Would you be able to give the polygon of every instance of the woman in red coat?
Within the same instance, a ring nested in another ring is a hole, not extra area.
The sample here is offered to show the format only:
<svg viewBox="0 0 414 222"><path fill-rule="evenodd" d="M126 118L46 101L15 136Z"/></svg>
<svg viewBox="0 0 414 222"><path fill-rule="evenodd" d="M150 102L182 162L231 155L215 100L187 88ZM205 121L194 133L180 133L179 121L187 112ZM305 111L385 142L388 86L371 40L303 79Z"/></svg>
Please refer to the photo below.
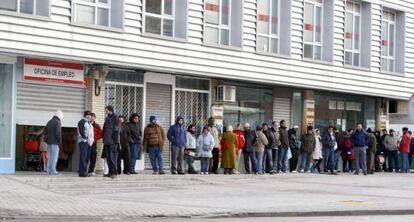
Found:
<svg viewBox="0 0 414 222"><path fill-rule="evenodd" d="M340 148L342 153L343 163L343 172L353 172L353 160L355 159L354 155L353 144L351 140L351 136L352 130L348 130L345 134L341 144L340 143ZM347 162L348 164L348 169L347 166Z"/></svg>

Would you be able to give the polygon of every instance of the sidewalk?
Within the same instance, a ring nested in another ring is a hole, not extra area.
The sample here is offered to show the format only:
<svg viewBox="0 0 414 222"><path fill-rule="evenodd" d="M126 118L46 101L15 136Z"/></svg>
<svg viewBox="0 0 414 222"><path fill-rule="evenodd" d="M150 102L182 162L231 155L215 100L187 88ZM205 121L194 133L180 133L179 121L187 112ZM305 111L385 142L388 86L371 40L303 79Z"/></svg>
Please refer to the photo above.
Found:
<svg viewBox="0 0 414 222"><path fill-rule="evenodd" d="M225 176L221 175L202 176L198 175L172 175L156 176L145 174L126 176L122 175L113 180L99 176L88 178L80 178L70 173L54 177L48 177L42 174L32 175L19 173L12 176L0 176L0 218L16 218L20 219L29 218L54 218L129 219L155 217L182 218L251 217L268 217L331 216L354 215L391 215L414 214L414 174L377 174L370 176L341 175L337 176L310 174L283 174L262 176L240 175Z"/></svg>

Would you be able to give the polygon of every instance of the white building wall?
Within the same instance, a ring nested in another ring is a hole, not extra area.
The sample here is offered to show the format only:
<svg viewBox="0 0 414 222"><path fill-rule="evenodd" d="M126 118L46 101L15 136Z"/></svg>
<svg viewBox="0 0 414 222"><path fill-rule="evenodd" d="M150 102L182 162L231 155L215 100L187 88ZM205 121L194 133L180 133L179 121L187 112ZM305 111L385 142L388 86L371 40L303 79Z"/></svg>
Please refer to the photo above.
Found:
<svg viewBox="0 0 414 222"><path fill-rule="evenodd" d="M33 17L21 16L16 13L0 13L0 53L14 53L20 55L67 59L88 62L122 66L174 73L189 74L210 77L221 77L259 82L312 89L330 90L408 100L414 91L414 2L409 0L394 0L372 1L372 16L371 67L367 69L349 68L343 66L344 20L345 0L334 0L334 57L332 63L327 63L302 60L302 34L303 0L292 0L291 41L291 56L265 55L255 52L256 29L256 7L255 0L244 0L243 35L243 49L205 46L202 41L203 17L203 0L189 0L188 40L175 40L150 37L142 33L142 0L125 0L125 23L124 30L101 29L92 26L84 27L71 24L71 2L67 0L51 0L51 19L33 19ZM406 12L406 27L405 74L380 73L380 53L381 9L383 5Z"/></svg>

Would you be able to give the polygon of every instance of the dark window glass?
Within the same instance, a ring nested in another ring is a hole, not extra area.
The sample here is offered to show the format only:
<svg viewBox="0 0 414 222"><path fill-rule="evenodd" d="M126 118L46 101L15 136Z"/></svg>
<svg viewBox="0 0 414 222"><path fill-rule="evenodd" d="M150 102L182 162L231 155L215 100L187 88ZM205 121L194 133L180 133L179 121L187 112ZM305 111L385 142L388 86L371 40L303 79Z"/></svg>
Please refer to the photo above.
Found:
<svg viewBox="0 0 414 222"><path fill-rule="evenodd" d="M128 70L110 70L108 74L106 79L107 81L122 82L128 83L143 84L144 80L144 74L143 72Z"/></svg>
<svg viewBox="0 0 414 222"><path fill-rule="evenodd" d="M209 90L210 87L209 80L198 79L190 78L177 77L176 80L176 87L179 88L191 89L202 90Z"/></svg>

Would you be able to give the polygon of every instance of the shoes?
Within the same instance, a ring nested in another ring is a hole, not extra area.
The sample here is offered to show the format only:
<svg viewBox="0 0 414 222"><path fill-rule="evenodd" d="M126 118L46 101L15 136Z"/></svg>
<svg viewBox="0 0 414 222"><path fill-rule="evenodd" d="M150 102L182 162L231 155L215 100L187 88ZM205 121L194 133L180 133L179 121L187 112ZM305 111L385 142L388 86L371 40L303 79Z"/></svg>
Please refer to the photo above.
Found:
<svg viewBox="0 0 414 222"><path fill-rule="evenodd" d="M118 176L114 174L109 177L112 179L114 179Z"/></svg>
<svg viewBox="0 0 414 222"><path fill-rule="evenodd" d="M303 168L301 171L300 169L300 173L304 173L304 172Z"/></svg>
<svg viewBox="0 0 414 222"><path fill-rule="evenodd" d="M110 177L112 175L108 174L104 174L103 177Z"/></svg>
<svg viewBox="0 0 414 222"><path fill-rule="evenodd" d="M88 177L96 176L97 175L93 172L89 173L88 172Z"/></svg>
<svg viewBox="0 0 414 222"><path fill-rule="evenodd" d="M178 172L178 175L185 175L185 173L183 172Z"/></svg>
<svg viewBox="0 0 414 222"><path fill-rule="evenodd" d="M132 175L139 174L135 171L132 171L134 172L130 172L130 174L134 174Z"/></svg>
<svg viewBox="0 0 414 222"><path fill-rule="evenodd" d="M274 175L274 172L272 171L268 173L271 175Z"/></svg>
<svg viewBox="0 0 414 222"><path fill-rule="evenodd" d="M176 175L178 173L175 171L171 171L172 176L173 175Z"/></svg>
<svg viewBox="0 0 414 222"><path fill-rule="evenodd" d="M156 170L155 172L154 170L153 175L158 175L159 174Z"/></svg>
<svg viewBox="0 0 414 222"><path fill-rule="evenodd" d="M367 175L367 172L365 171L362 173L365 175Z"/></svg>
<svg viewBox="0 0 414 222"><path fill-rule="evenodd" d="M329 173L332 175L337 175L339 174L333 171Z"/></svg>
<svg viewBox="0 0 414 222"><path fill-rule="evenodd" d="M188 171L188 174L198 174L198 171Z"/></svg>
<svg viewBox="0 0 414 222"><path fill-rule="evenodd" d="M354 175L359 175L359 172L354 172Z"/></svg>
<svg viewBox="0 0 414 222"><path fill-rule="evenodd" d="M162 175L167 174L165 172L161 170L160 172L159 170L159 175Z"/></svg>
<svg viewBox="0 0 414 222"><path fill-rule="evenodd" d="M123 174L130 175L130 172L127 172Z"/></svg>

